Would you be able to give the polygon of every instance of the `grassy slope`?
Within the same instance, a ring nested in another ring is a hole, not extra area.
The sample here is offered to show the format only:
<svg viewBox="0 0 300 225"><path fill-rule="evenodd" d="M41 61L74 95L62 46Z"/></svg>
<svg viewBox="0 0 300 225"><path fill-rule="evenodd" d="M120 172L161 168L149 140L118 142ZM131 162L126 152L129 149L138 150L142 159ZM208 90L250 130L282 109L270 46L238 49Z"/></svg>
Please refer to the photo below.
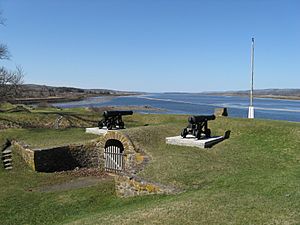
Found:
<svg viewBox="0 0 300 225"><path fill-rule="evenodd" d="M177 135L180 129L180 124L176 125L170 124L157 127L136 128L128 131L131 137L151 155L153 159L148 167L140 175L146 178L155 181L178 186L184 189L185 193L154 200L149 204L145 204L139 208L134 205L107 213L98 213L76 221L70 224L296 224L300 223L300 164L300 124L294 123L256 120L252 121L237 119L223 119L212 122L211 126L217 135L228 129L232 129L232 137L226 141L209 150L203 150L191 148L168 146L164 144L164 136Z"/></svg>
<svg viewBox="0 0 300 225"><path fill-rule="evenodd" d="M31 148L46 147L57 146L69 144L74 144L79 143L93 139L97 138L97 136L92 134L84 134L85 130L82 128L73 128L57 130L53 129L47 129L40 128L36 129L8 129L4 131L0 131L0 145L2 145L6 139L6 138L16 140L20 142L30 146Z"/></svg>
<svg viewBox="0 0 300 225"><path fill-rule="evenodd" d="M6 224L57 224L61 223L80 224L300 224L300 196L300 123L295 123L271 121L234 119L219 119L210 123L215 134L221 134L227 129L232 129L232 137L208 150L185 147L168 146L164 142L164 137L179 134L180 130L185 124L185 116L163 115L136 115L127 119L129 127L133 127L126 131L132 138L138 147L142 148L153 157L151 162L140 175L150 180L182 188L186 192L171 196L151 196L122 199L115 197L112 189L114 184L108 180L97 186L75 190L47 193L30 192L29 189L52 183L56 183L73 178L68 175L49 174L37 173L31 171L20 162L15 171L5 172L0 168L0 219ZM34 145L39 143L32 138L39 133L44 133L33 130L19 131L14 130L9 132L26 132L18 134L20 138ZM146 127L135 127L135 125L152 124ZM80 134L80 130L70 131Z"/></svg>

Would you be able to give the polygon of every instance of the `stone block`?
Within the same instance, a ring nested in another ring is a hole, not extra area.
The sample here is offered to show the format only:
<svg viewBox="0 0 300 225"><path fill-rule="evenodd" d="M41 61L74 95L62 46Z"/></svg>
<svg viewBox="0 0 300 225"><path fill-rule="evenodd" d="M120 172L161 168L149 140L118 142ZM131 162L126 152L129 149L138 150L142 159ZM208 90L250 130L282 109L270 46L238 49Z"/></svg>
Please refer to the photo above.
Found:
<svg viewBox="0 0 300 225"><path fill-rule="evenodd" d="M188 135L187 138L182 138L181 136L169 137L166 138L166 144L176 145L183 146L195 147L202 148L207 148L211 147L216 144L224 140L224 138L223 136L219 136L208 138L197 140L195 137Z"/></svg>
<svg viewBox="0 0 300 225"><path fill-rule="evenodd" d="M107 133L108 131L109 130L104 128L100 129L98 127L94 127L92 128L86 128L86 133L90 133L98 135L103 135Z"/></svg>

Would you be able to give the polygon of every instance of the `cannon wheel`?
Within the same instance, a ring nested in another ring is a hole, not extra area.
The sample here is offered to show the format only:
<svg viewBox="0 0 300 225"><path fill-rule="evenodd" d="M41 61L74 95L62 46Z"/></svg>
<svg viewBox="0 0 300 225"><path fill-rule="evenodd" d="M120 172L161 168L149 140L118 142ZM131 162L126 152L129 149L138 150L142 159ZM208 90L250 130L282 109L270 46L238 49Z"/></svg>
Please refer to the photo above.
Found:
<svg viewBox="0 0 300 225"><path fill-rule="evenodd" d="M205 134L206 136L206 138L210 138L211 136L211 130L209 129L207 129Z"/></svg>
<svg viewBox="0 0 300 225"><path fill-rule="evenodd" d="M111 130L113 126L112 125L111 123L107 123L107 129L110 130Z"/></svg>
<svg viewBox="0 0 300 225"><path fill-rule="evenodd" d="M124 129L124 122L120 122L119 125L119 129Z"/></svg>
<svg viewBox="0 0 300 225"><path fill-rule="evenodd" d="M192 135L196 137L198 136L198 130L197 129L193 129L192 131Z"/></svg>
<svg viewBox="0 0 300 225"><path fill-rule="evenodd" d="M201 137L201 131L199 130L198 129L195 133L195 137L199 140Z"/></svg>
<svg viewBox="0 0 300 225"><path fill-rule="evenodd" d="M102 129L103 127L103 121L99 121L98 124L99 129Z"/></svg>
<svg viewBox="0 0 300 225"><path fill-rule="evenodd" d="M181 133L181 135L183 138L187 138L186 137L188 133L186 128L184 128Z"/></svg>

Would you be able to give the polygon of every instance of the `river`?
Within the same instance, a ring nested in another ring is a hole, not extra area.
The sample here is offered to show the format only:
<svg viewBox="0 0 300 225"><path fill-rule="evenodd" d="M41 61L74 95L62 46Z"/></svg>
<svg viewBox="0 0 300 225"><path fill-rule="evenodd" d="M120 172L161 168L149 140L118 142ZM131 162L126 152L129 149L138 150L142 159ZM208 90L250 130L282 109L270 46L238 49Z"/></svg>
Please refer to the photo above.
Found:
<svg viewBox="0 0 300 225"><path fill-rule="evenodd" d="M55 106L63 108L82 107L120 106L150 106L156 108L163 109L161 110L147 111L139 110L140 113L158 113L181 114L213 114L216 107L228 107L228 112L230 117L239 117L246 118L248 110L249 100L247 97L228 96L216 96L200 94L174 93L155 93L150 94L131 96L107 97L93 97L81 101L61 103L54 104ZM296 121L300 123L300 100L284 100L264 98L254 98L255 118L278 120Z"/></svg>

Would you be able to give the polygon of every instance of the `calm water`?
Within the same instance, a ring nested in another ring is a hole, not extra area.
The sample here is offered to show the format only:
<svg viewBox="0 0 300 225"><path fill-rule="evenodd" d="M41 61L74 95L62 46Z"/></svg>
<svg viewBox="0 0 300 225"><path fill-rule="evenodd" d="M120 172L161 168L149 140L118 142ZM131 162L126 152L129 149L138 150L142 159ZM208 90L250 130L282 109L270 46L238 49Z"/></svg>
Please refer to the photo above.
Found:
<svg viewBox="0 0 300 225"><path fill-rule="evenodd" d="M164 111L144 111L140 110L139 112L146 113L160 113L183 114L213 114L216 107L228 107L229 117L240 117L247 118L249 99L245 97L212 96L197 94L146 94L148 95L132 96L126 96L110 98L104 97L96 97L87 99L82 101L65 103L59 103L54 105L64 108L77 107L88 107L111 106L143 106L148 105L157 108L164 109ZM265 99L262 98L254 100L255 112L255 117L258 118L294 121L300 122L300 101L292 100L285 100Z"/></svg>

